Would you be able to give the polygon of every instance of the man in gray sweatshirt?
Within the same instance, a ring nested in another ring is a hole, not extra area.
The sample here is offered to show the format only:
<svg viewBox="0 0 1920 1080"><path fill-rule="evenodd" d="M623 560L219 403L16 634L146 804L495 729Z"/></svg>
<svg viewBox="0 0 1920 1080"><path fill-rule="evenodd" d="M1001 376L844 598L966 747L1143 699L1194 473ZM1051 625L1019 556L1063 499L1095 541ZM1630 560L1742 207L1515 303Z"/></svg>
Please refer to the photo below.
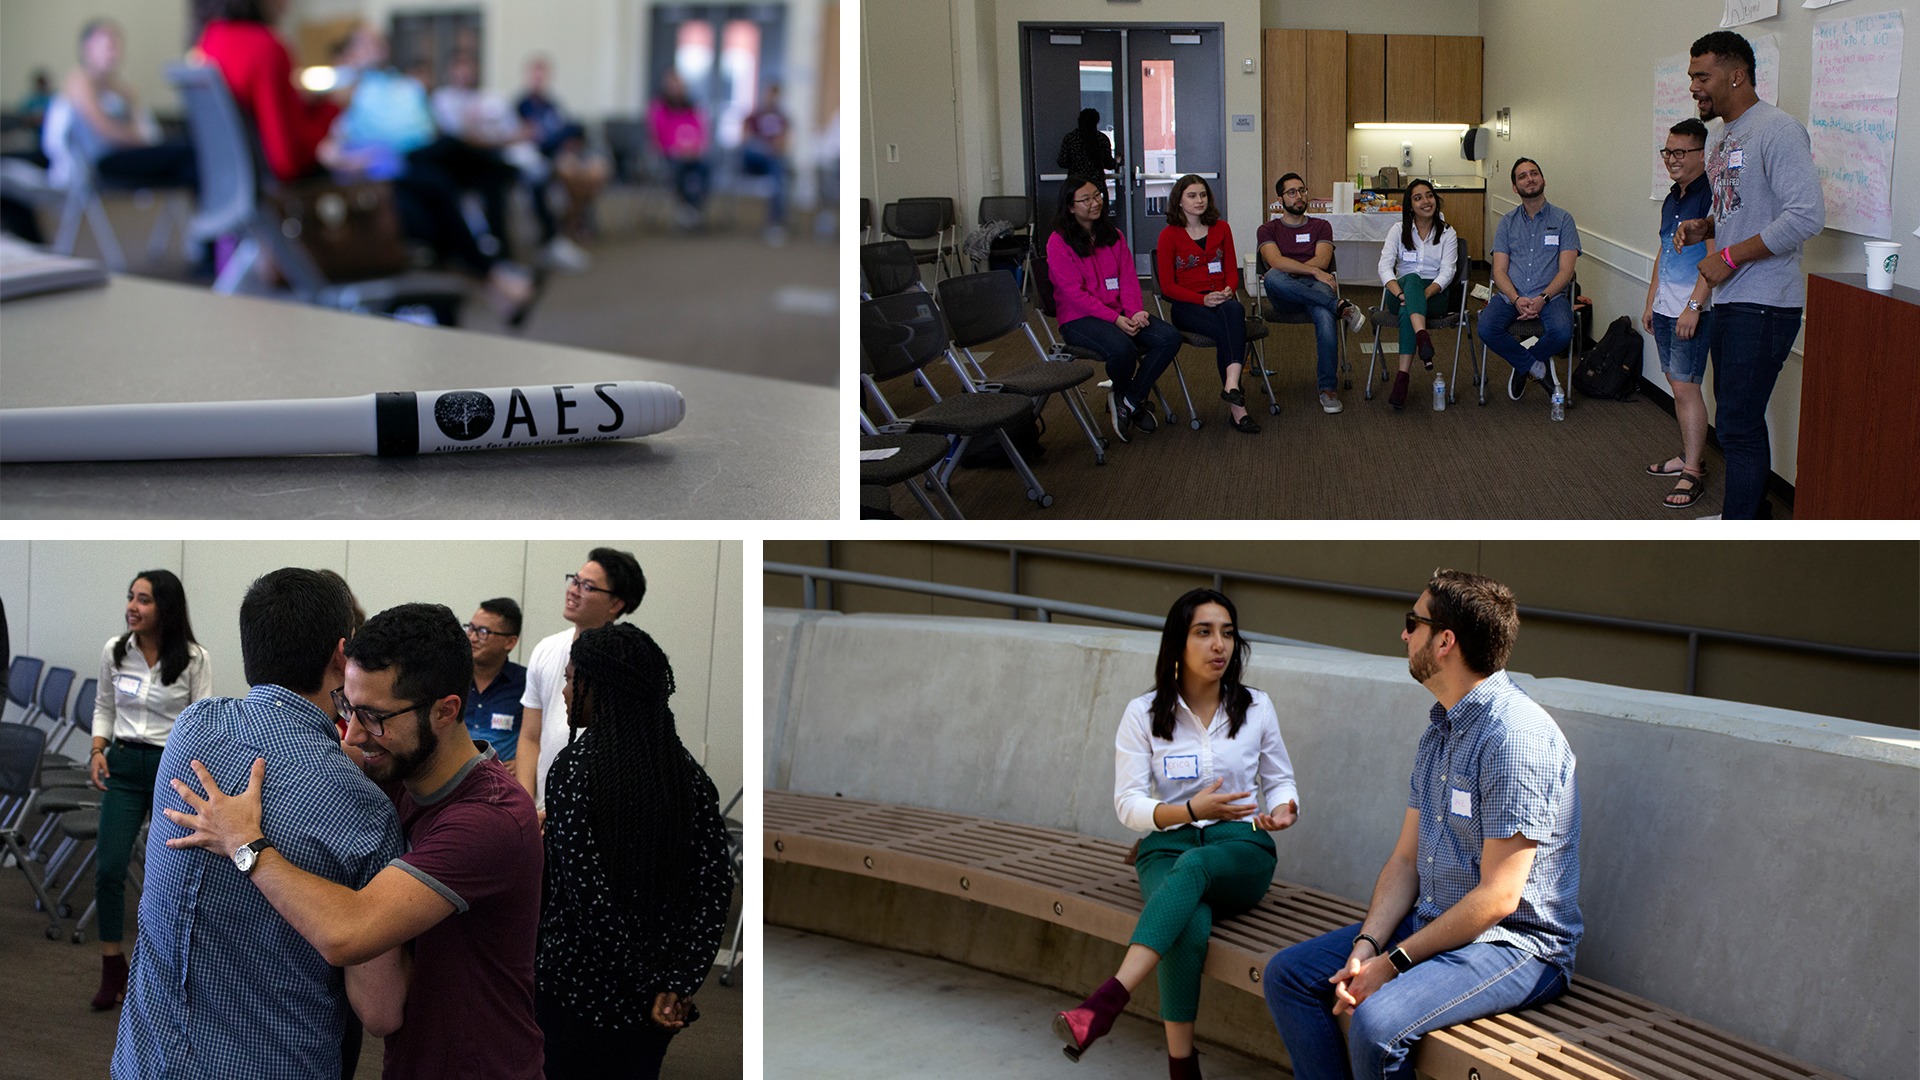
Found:
<svg viewBox="0 0 1920 1080"><path fill-rule="evenodd" d="M1713 236L1720 251L1700 262L1699 275L1715 292L1710 348L1714 364L1715 428L1726 459L1725 519L1751 519L1766 511L1765 488L1771 461L1766 412L1775 382L1800 328L1805 291L1800 255L1805 242L1824 228L1824 203L1806 129L1783 110L1759 100L1754 84L1755 58L1749 42L1732 31L1716 31L1692 44L1689 81L1702 120L1724 119L1724 126L1708 138L1705 164L1712 191L1712 216L1683 222L1672 238L1676 250Z"/></svg>

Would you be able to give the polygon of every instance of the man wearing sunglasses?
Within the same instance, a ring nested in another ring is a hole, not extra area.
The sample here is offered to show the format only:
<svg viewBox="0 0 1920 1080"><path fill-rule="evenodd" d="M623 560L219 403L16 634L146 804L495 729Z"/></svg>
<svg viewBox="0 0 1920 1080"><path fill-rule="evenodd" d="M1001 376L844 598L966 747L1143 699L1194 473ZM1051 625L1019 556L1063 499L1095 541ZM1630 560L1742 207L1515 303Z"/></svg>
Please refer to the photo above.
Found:
<svg viewBox="0 0 1920 1080"><path fill-rule="evenodd" d="M385 1069L391 1077L536 1080L541 1074L545 1042L533 1014L533 967L545 853L532 801L488 746L467 738L463 699L472 682L471 648L455 615L443 605L406 604L378 613L346 644L343 684L331 700L348 722L347 741L363 753L362 769L393 798L408 847L357 890L307 872L275 851L283 839L260 814L265 761L256 759L247 786L230 796L196 760L196 785L175 778L172 787L188 810L163 809L175 826L167 847L200 847L227 854L289 924L332 965L355 965L412 942L411 978L404 991L404 1024L385 1039ZM288 783L287 770L275 768L274 785ZM271 954L250 961L273 963Z"/></svg>
<svg viewBox="0 0 1920 1080"><path fill-rule="evenodd" d="M571 626L540 641L529 658L515 773L544 815L545 778L554 757L567 745L569 729L564 697L565 672L575 638L584 631L604 626L635 611L645 596L646 580L638 560L629 552L599 546L588 553L588 560L578 572L566 575L563 616Z"/></svg>
<svg viewBox="0 0 1920 1080"><path fill-rule="evenodd" d="M509 597L484 600L464 628L471 647L473 679L467 699L465 721L471 739L492 745L499 760L505 763L515 760L523 714L522 698L526 682L526 668L508 659L518 642L522 616L518 603Z"/></svg>
<svg viewBox="0 0 1920 1080"><path fill-rule="evenodd" d="M1378 878L1365 921L1282 950L1268 963L1263 981L1267 1003L1301 1080L1360 1077L1411 1078L1410 1049L1421 1036L1435 1029L1539 1003L1565 990L1584 925L1577 903L1580 818L1574 756L1553 719L1512 682L1503 669L1519 629L1512 591L1490 578L1440 569L1404 618L1409 673L1438 699L1415 753L1409 802L1396 846ZM1352 1017L1344 1037L1338 1017Z"/></svg>

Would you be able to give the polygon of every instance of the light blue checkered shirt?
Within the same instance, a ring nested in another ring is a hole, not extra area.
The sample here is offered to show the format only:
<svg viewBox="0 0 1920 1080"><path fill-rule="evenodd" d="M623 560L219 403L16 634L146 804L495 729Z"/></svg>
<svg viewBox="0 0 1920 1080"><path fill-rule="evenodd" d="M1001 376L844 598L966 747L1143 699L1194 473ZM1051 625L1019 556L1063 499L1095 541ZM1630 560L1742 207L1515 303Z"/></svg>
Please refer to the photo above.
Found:
<svg viewBox="0 0 1920 1080"><path fill-rule="evenodd" d="M1437 702L1417 749L1408 806L1419 814L1417 923L1423 927L1459 902L1478 882L1483 840L1523 835L1539 844L1517 910L1475 940L1511 943L1570 974L1583 923L1578 905L1580 813L1573 752L1552 718L1501 671L1486 678L1449 711Z"/></svg>
<svg viewBox="0 0 1920 1080"><path fill-rule="evenodd" d="M346 1004L341 976L273 908L224 853L164 846L185 832L158 812L161 808L186 809L167 781L178 776L198 785L189 763L199 759L227 793L245 787L254 758L266 758L262 831L285 858L303 869L357 890L404 849L394 805L341 750L334 724L308 701L278 686L255 686L244 699L206 698L182 712L159 763L136 946L112 1064L112 1075L123 1078L224 1078L305 1080L338 1075Z"/></svg>

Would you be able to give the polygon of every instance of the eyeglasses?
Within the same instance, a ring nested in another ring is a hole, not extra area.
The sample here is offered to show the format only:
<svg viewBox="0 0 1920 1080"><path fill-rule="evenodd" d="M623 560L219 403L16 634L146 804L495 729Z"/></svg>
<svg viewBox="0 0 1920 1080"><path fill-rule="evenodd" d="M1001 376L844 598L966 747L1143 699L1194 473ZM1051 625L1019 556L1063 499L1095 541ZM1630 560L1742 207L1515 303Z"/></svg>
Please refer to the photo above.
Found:
<svg viewBox="0 0 1920 1080"><path fill-rule="evenodd" d="M1076 198L1073 203L1076 207L1087 206L1094 206L1098 205L1103 201L1103 197L1098 195L1093 195L1085 197Z"/></svg>
<svg viewBox="0 0 1920 1080"><path fill-rule="evenodd" d="M343 689L334 689L331 693L331 699L338 716L343 719L357 721L361 727L376 737L383 737L386 722L397 716L429 707L433 702L421 702L383 713L365 707L352 705L348 702Z"/></svg>
<svg viewBox="0 0 1920 1080"><path fill-rule="evenodd" d="M1308 194L1308 189L1304 187L1291 187L1286 189L1281 193L1283 197L1288 197Z"/></svg>
<svg viewBox="0 0 1920 1080"><path fill-rule="evenodd" d="M569 587L578 589L585 595L590 596L596 593L605 593L610 594L611 590L607 588L595 585L585 580L578 573L567 573L565 577Z"/></svg>
<svg viewBox="0 0 1920 1080"><path fill-rule="evenodd" d="M494 630L484 626L480 626L472 623L467 623L462 626L469 636L477 636L483 641L495 636L504 637L518 636L504 630Z"/></svg>
<svg viewBox="0 0 1920 1080"><path fill-rule="evenodd" d="M1436 631L1449 629L1435 619L1420 615L1413 611L1407 611L1405 615L1405 632L1410 635L1415 632L1417 625L1425 624L1431 627Z"/></svg>
<svg viewBox="0 0 1920 1080"><path fill-rule="evenodd" d="M1670 161L1682 159L1689 153L1702 152L1704 148L1690 148L1688 149L1659 149L1658 153L1662 158Z"/></svg>

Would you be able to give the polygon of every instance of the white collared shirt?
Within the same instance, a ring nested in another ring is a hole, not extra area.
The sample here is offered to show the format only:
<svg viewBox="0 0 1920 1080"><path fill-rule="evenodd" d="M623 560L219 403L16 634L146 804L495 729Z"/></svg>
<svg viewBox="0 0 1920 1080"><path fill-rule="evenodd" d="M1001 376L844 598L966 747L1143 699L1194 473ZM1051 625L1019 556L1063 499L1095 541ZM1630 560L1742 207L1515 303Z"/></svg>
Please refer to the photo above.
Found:
<svg viewBox="0 0 1920 1080"><path fill-rule="evenodd" d="M1457 266L1457 235L1451 225L1436 229L1432 237L1422 237L1417 227L1413 231L1415 246L1411 250L1402 246L1402 230L1394 229L1384 242L1377 268L1383 285L1411 273L1439 285L1443 291L1453 280Z"/></svg>
<svg viewBox="0 0 1920 1080"><path fill-rule="evenodd" d="M164 746L178 716L189 703L211 696L212 688L209 653L197 643L189 643L189 663L171 685L161 683L160 665L149 667L136 641L129 641L124 657L117 666L113 660L114 647L121 634L108 639L103 651L92 726L92 737L106 739L129 739Z"/></svg>
<svg viewBox="0 0 1920 1080"><path fill-rule="evenodd" d="M1222 792L1250 791L1262 812L1273 813L1298 798L1290 760L1271 701L1261 690L1249 688L1252 699L1238 737L1228 738L1229 718L1223 701L1206 725L1181 701L1176 702L1172 740L1153 738L1151 708L1154 695L1151 691L1129 702L1116 736L1115 805L1120 823L1137 832L1156 831L1152 814L1157 803L1184 804L1217 778L1223 780ZM1209 820L1200 820L1200 828L1213 823Z"/></svg>

